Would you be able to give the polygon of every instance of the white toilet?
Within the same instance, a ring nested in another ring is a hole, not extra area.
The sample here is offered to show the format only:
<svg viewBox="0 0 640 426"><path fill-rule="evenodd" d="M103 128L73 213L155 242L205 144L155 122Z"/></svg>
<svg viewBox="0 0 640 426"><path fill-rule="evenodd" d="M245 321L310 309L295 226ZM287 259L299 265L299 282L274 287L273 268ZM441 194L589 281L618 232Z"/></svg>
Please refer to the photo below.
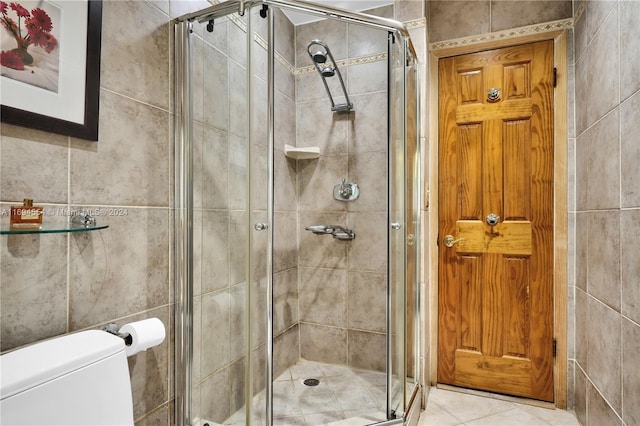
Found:
<svg viewBox="0 0 640 426"><path fill-rule="evenodd" d="M91 330L67 335L39 343L0 356L0 426L25 425L133 425L132 395L124 339L103 331Z"/></svg>

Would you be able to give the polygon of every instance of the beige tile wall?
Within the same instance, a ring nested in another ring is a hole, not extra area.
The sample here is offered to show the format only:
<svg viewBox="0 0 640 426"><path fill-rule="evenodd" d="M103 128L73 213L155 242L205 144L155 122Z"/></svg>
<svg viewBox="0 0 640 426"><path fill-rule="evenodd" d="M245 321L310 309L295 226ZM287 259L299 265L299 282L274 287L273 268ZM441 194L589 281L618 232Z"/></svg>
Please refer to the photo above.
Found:
<svg viewBox="0 0 640 426"><path fill-rule="evenodd" d="M527 1L508 0L448 1L426 0L430 17L428 27L430 42L440 41L470 36L562 19L571 17L572 10L571 1L563 0Z"/></svg>
<svg viewBox="0 0 640 426"><path fill-rule="evenodd" d="M1 129L0 200L4 209L29 196L38 204L62 208L86 206L125 208L126 215L105 217L111 228L87 234L2 237L1 264L1 347L3 351L39 340L87 328L100 328L112 320L120 324L154 316L161 318L169 332L164 344L129 359L136 424L173 424L173 369L172 208L173 138L171 132L172 84L172 18L209 6L205 0L103 1L100 141L93 143L4 124ZM195 391L194 410L208 416L223 418L242 404L244 368L242 311L246 293L241 242L247 238L243 208L246 195L237 189L244 186L242 138L246 136L246 105L240 102L246 58L237 26L218 21L213 34L197 28L194 81L202 90L194 90L195 183L195 269L195 352L210 354L194 358ZM341 159L333 177L319 178L308 170L310 181L318 180L326 196L343 175L363 183L362 209L330 207L328 214L298 208L299 184L297 165L276 152L276 228L282 226L283 235L300 235L300 272L297 260L297 237L277 241L274 291L276 338L277 369L286 367L298 359L299 335L316 338L315 334L297 330L314 324L298 324L298 273L327 272L338 262L344 290L340 308L352 314L337 331L344 346L334 359L370 368L380 368L380 360L363 356L354 348L347 350L347 339L368 351L382 335L382 317L362 311L377 306L376 313L383 310L382 300L368 293L370 287L379 288L384 279L381 260L369 268L364 253L356 253L345 244L327 238L307 244L298 224L308 223L305 217L358 227L379 223L381 212L372 190L371 169L381 167L379 130L375 116L386 115L379 90L386 81L380 78L380 62L344 69L357 108L375 113L365 127L346 120L337 123L341 142L322 145ZM277 117L294 117L297 109L294 74L276 62L277 93L276 100ZM338 58L377 51L380 41L371 44L373 34L354 27L350 35L362 42L357 51L331 43ZM276 49L293 65L297 60L292 27L278 14L278 27L284 32ZM286 144L306 139L296 132L295 119L277 122L278 152ZM255 121L263 123L266 112L258 100L267 95L263 77L255 77ZM307 102L323 101L321 111L328 112L322 86ZM264 69L266 55L254 48L256 69ZM228 395L228 404L202 405L200 401L217 400L220 394ZM402 9L409 20L416 2L407 2ZM267 170L253 171L259 183ZM263 349L259 346L255 358L259 366ZM255 333L252 343L261 344L260 333ZM256 152L267 143L257 138ZM257 33L264 35L264 26L258 21ZM324 129L314 121L311 129ZM308 207L318 201L309 196ZM347 156L347 150L364 154ZM257 272L266 270L258 261ZM266 206L266 198L255 197Z"/></svg>
<svg viewBox="0 0 640 426"><path fill-rule="evenodd" d="M301 356L306 359L384 371L385 367L386 233L386 211L387 129L386 60L364 64L340 67L350 98L354 105L354 113L339 115L333 112L320 76L315 72L296 75L297 111L297 147L319 146L321 153L320 159L298 161L298 198L300 346ZM336 60L387 52L387 36L385 32L337 21L324 20L296 26L296 66L301 67L312 65L305 46L313 39L320 39L328 44ZM333 224L349 227L357 233L354 241L339 241L327 236L319 236L303 230L306 225ZM358 200L347 203L335 200L332 195L333 187L343 179L359 184L361 192ZM344 101L337 77L328 80L336 104ZM393 6L367 11L380 16L393 18Z"/></svg>
<svg viewBox="0 0 640 426"><path fill-rule="evenodd" d="M0 255L0 317L1 350L5 351L40 340L84 329L101 328L111 320L121 324L150 317L160 317L167 330L167 337L161 345L129 358L136 424L172 424L173 372L173 312L171 244L173 138L171 132L171 74L172 30L169 17L178 15L177 6L189 7L187 2L114 1L104 0L103 7L99 142L89 142L2 123L0 143L0 199L4 208L20 203L24 197L33 198L36 204L48 206L53 210L83 207L100 208L105 215L97 218L111 226L106 230L74 235L2 236ZM60 213L53 213L46 221L66 221ZM110 215L109 208L122 208L123 216Z"/></svg>
<svg viewBox="0 0 640 426"><path fill-rule="evenodd" d="M575 304L575 407L579 420L586 425L611 424L631 425L640 423L640 409L637 404L640 386L640 372L638 360L640 349L640 274L637 242L640 237L640 181L637 166L640 155L639 142L640 80L638 54L640 47L640 3L633 1L589 1L574 3L575 29L575 100L576 110L575 179L576 193L575 216L576 271ZM602 98L603 91L610 95Z"/></svg>

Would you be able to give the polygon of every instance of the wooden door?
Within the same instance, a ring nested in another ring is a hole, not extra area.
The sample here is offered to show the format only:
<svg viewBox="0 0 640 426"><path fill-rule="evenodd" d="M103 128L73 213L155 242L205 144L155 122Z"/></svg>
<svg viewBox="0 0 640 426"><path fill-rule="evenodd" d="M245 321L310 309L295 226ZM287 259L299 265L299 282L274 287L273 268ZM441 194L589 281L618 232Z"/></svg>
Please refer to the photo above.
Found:
<svg viewBox="0 0 640 426"><path fill-rule="evenodd" d="M553 42L546 41L531 44L442 59L439 64L440 93L439 110L439 284L438 381L447 384L549 401L553 399ZM488 223L490 213L500 217L494 227ZM500 89L498 98L491 99L488 90ZM444 245L446 235L455 241L450 248Z"/></svg>

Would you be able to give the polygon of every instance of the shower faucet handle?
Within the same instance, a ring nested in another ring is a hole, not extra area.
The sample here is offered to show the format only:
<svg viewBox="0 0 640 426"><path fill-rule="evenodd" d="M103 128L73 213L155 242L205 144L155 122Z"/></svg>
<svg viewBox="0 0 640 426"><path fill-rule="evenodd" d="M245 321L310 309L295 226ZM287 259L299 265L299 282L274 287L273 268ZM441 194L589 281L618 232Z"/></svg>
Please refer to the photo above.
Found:
<svg viewBox="0 0 640 426"><path fill-rule="evenodd" d="M306 225L305 230L310 231L315 234L319 235L326 234L330 234L333 232L333 228L329 226L323 225L310 225L312 226L307 226Z"/></svg>
<svg viewBox="0 0 640 426"><path fill-rule="evenodd" d="M342 183L334 186L333 193L334 199L338 201L351 201L356 200L359 196L359 189L357 184L353 183L346 182L346 178L342 178Z"/></svg>
<svg viewBox="0 0 640 426"><path fill-rule="evenodd" d="M353 188L352 190L351 184L347 184L345 183L346 179L344 178L343 177L341 187L339 192L342 197L346 199L350 197L353 193Z"/></svg>

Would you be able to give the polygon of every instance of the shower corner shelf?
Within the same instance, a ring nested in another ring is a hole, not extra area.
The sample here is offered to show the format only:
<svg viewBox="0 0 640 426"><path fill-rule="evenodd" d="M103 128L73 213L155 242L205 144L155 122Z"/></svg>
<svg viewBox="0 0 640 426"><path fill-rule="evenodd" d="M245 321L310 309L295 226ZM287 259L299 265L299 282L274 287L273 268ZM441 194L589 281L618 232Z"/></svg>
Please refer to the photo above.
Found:
<svg viewBox="0 0 640 426"><path fill-rule="evenodd" d="M32 234L63 233L87 232L109 228L107 224L84 225L67 222L68 223L44 223L41 227L36 229L32 228L17 228L13 229L7 224L2 224L0 231L0 235Z"/></svg>
<svg viewBox="0 0 640 426"><path fill-rule="evenodd" d="M302 160L315 159L320 157L320 151L319 147L312 147L300 148L285 144L284 153L286 157L298 160Z"/></svg>

